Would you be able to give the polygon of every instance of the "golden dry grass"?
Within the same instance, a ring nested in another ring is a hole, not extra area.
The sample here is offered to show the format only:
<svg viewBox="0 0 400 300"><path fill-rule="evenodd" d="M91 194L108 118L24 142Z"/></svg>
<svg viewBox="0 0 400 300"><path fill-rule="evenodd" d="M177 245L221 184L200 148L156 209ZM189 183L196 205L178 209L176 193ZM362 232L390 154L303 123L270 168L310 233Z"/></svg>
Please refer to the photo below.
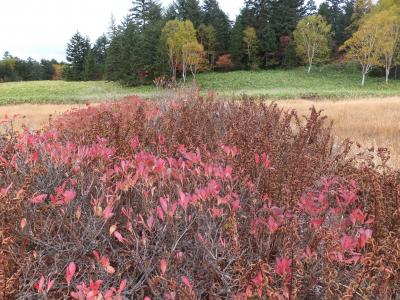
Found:
<svg viewBox="0 0 400 300"><path fill-rule="evenodd" d="M396 167L400 167L400 97L391 97L389 98L374 98L356 99L335 101L327 100L312 101L308 100L286 100L278 101L279 105L289 109L295 109L301 114L306 114L313 104L317 109L323 109L325 114L334 122L334 132L340 139L349 138L360 143L365 147L377 146L389 148L392 154L391 164ZM21 128L22 123L32 129L36 129L48 123L50 117L53 117L66 111L77 108L84 107L84 105L44 105L22 104L24 105L0 106L0 116L7 114L10 116L17 114L15 124L17 128Z"/></svg>
<svg viewBox="0 0 400 300"><path fill-rule="evenodd" d="M277 102L285 108L295 109L300 113L306 114L308 110L313 104L318 109L322 109L327 117L334 122L334 132L340 139L349 138L360 143L364 147L387 147L391 152L391 165L400 167L400 97L391 97L389 98L374 98L356 99L336 101L329 101L325 100L319 101L297 100L281 101Z"/></svg>
<svg viewBox="0 0 400 300"><path fill-rule="evenodd" d="M49 122L50 119L58 115L70 110L84 107L85 105L81 104L65 105L39 104L23 104L19 105L14 105L0 106L0 120L6 115L9 117L16 115L13 123L16 129L20 129L23 125L33 130L38 129Z"/></svg>

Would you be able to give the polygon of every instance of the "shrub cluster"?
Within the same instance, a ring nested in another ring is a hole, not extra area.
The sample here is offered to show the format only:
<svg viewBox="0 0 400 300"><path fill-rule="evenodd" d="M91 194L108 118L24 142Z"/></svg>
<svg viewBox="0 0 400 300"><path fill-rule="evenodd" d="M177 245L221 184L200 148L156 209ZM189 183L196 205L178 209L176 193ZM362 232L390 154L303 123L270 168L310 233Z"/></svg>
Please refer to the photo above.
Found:
<svg viewBox="0 0 400 300"><path fill-rule="evenodd" d="M353 155L351 142L334 143L330 128L322 114L314 109L304 119L292 111L284 111L277 106L253 101L233 102L215 100L212 94L203 97L193 94L170 101L151 102L132 97L116 103L98 105L67 113L39 132L7 130L0 138L0 210L1 214L0 291L5 298L42 299L175 299L392 299L400 294L400 174L386 166L388 155L384 149Z"/></svg>

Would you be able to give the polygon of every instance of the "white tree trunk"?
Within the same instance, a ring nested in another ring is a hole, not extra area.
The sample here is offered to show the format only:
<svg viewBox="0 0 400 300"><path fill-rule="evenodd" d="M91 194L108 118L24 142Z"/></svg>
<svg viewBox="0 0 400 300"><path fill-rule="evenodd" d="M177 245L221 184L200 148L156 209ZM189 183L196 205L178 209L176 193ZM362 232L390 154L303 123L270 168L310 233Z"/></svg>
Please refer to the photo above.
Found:
<svg viewBox="0 0 400 300"><path fill-rule="evenodd" d="M308 73L310 73L312 65L312 63L310 63L308 69Z"/></svg>
<svg viewBox="0 0 400 300"><path fill-rule="evenodd" d="M362 86L366 85L365 84L365 77L366 75L364 71L362 74Z"/></svg>
<svg viewBox="0 0 400 300"><path fill-rule="evenodd" d="M186 67L187 69L185 62L182 67L182 77L185 84L186 81Z"/></svg>
<svg viewBox="0 0 400 300"><path fill-rule="evenodd" d="M390 83L389 82L390 71L390 67L388 68L387 66L386 71L386 84Z"/></svg>

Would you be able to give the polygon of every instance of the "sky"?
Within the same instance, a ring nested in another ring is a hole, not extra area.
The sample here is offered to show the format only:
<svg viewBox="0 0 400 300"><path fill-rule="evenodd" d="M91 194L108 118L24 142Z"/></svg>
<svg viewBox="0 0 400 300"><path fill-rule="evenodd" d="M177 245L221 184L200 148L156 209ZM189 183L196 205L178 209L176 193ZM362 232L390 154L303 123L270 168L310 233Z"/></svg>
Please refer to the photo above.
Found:
<svg viewBox="0 0 400 300"><path fill-rule="evenodd" d="M71 36L79 30L83 35L87 35L93 43L101 34L106 32L112 15L118 20L122 19L127 13L131 5L131 0L0 0L0 59L5 51L9 51L12 55L25 59L29 57L39 60L43 58L49 59L54 58L60 61L65 59L65 52L66 46ZM243 0L219 0L220 5L233 21L243 4ZM166 7L173 0L159 0Z"/></svg>

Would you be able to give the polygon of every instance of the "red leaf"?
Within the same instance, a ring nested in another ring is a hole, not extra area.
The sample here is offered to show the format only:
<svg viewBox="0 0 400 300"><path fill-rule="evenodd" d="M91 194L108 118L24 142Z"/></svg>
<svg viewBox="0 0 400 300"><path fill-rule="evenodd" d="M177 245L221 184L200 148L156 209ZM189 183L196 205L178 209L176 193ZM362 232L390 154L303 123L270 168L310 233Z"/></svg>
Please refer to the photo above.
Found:
<svg viewBox="0 0 400 300"><path fill-rule="evenodd" d="M39 279L38 284L37 282L34 286L39 293L43 291L43 287L44 287L45 280L44 276L41 276L40 281Z"/></svg>
<svg viewBox="0 0 400 300"><path fill-rule="evenodd" d="M43 203L47 197L47 194L42 194L37 196L36 196L32 198L29 200L31 203L38 204Z"/></svg>
<svg viewBox="0 0 400 300"><path fill-rule="evenodd" d="M184 284L188 287L190 288L188 289L192 289L192 286L189 279L187 279L189 278L185 276L181 276L181 279Z"/></svg>
<svg viewBox="0 0 400 300"><path fill-rule="evenodd" d="M63 193L64 201L65 204L69 203L69 202L75 198L76 194L77 193L73 190L68 190Z"/></svg>
<svg viewBox="0 0 400 300"><path fill-rule="evenodd" d="M291 266L292 260L286 257L279 257L281 258L276 258L275 272L280 275L282 276L289 273L290 275L291 271Z"/></svg>
<svg viewBox="0 0 400 300"><path fill-rule="evenodd" d="M118 231L114 231L114 235L115 237L119 242L124 243L125 241L125 240L122 236Z"/></svg>
<svg viewBox="0 0 400 300"><path fill-rule="evenodd" d="M168 213L168 200L170 199L166 198L160 197L160 204L162 208L165 213Z"/></svg>
<svg viewBox="0 0 400 300"><path fill-rule="evenodd" d="M127 280L125 279L123 279L120 284L118 291L119 294L125 289L127 284Z"/></svg>
<svg viewBox="0 0 400 300"><path fill-rule="evenodd" d="M263 276L261 271L259 271L256 276L252 279L252 281L255 285L256 287L260 287L263 281Z"/></svg>
<svg viewBox="0 0 400 300"><path fill-rule="evenodd" d="M48 281L47 285L46 292L49 292L52 287L53 287L55 280L55 279Z"/></svg>
<svg viewBox="0 0 400 300"><path fill-rule="evenodd" d="M164 214L162 208L159 206L157 206L157 214L160 220L161 219L163 222L164 218Z"/></svg>
<svg viewBox="0 0 400 300"><path fill-rule="evenodd" d="M68 286L69 286L72 279L76 271L76 266L74 262L71 262L68 266L66 272L66 279Z"/></svg>
<svg viewBox="0 0 400 300"><path fill-rule="evenodd" d="M21 229L25 229L24 228L27 224L27 220L28 219L24 218L22 220L21 218L20 225Z"/></svg>
<svg viewBox="0 0 400 300"><path fill-rule="evenodd" d="M154 224L154 218L152 213L147 220L147 224L150 230L151 230Z"/></svg>
<svg viewBox="0 0 400 300"><path fill-rule="evenodd" d="M276 221L271 215L268 220L267 226L269 230L270 230L272 234L273 233L277 231L279 227L279 225Z"/></svg>
<svg viewBox="0 0 400 300"><path fill-rule="evenodd" d="M104 209L103 213L103 217L106 221L107 220L113 216L114 214L112 213L113 209L113 207L112 206L108 206Z"/></svg>
<svg viewBox="0 0 400 300"><path fill-rule="evenodd" d="M160 263L161 274L162 273L164 275L166 271L167 265L166 260L163 258Z"/></svg>
<svg viewBox="0 0 400 300"><path fill-rule="evenodd" d="M323 223L324 222L324 218L313 218L311 221L311 225L314 230L319 229Z"/></svg>
<svg viewBox="0 0 400 300"><path fill-rule="evenodd" d="M347 250L353 249L355 247L356 243L355 239L353 237L348 235L344 235L341 240L341 244L342 250L346 251Z"/></svg>
<svg viewBox="0 0 400 300"><path fill-rule="evenodd" d="M368 229L359 229L360 236L358 240L358 246L361 248L365 247L366 243L372 236L372 230Z"/></svg>

